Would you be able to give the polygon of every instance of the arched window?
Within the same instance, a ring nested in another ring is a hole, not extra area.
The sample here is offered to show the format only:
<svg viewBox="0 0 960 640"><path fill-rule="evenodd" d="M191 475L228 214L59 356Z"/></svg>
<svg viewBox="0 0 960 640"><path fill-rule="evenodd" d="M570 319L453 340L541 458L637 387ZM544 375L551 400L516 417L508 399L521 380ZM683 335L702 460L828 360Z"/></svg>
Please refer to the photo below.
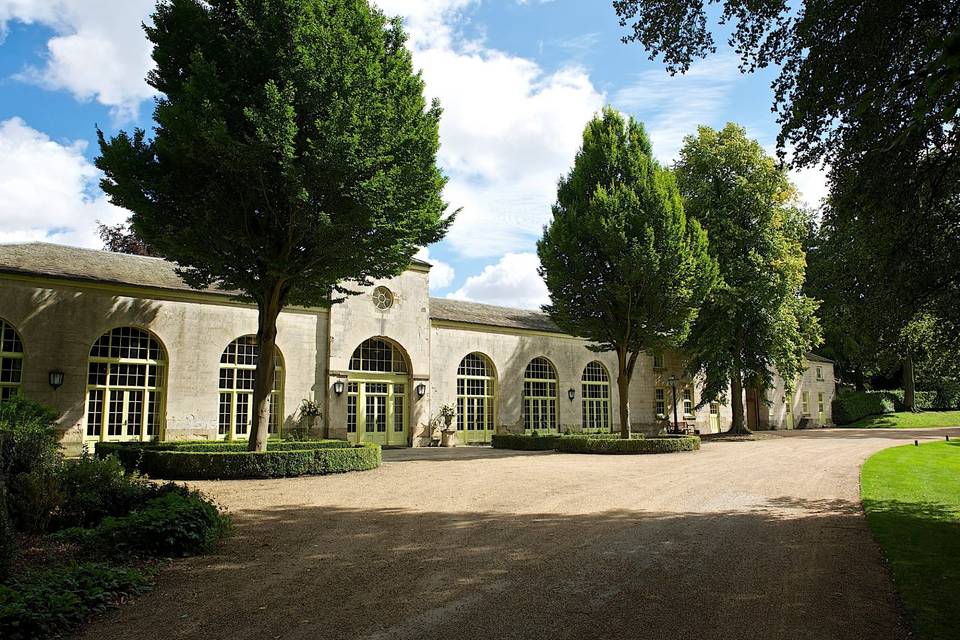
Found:
<svg viewBox="0 0 960 640"><path fill-rule="evenodd" d="M486 432L494 431L494 417L495 383L493 368L486 356L478 353L470 353L463 358L459 365L457 373L457 429L467 441L484 441L488 438Z"/></svg>
<svg viewBox="0 0 960 640"><path fill-rule="evenodd" d="M557 395L558 383L556 370L551 362L542 357L537 357L527 365L524 376L524 422L525 430L554 431L558 429L557 406Z"/></svg>
<svg viewBox="0 0 960 640"><path fill-rule="evenodd" d="M23 347L21 338L12 325L0 318L0 401L19 394L22 380Z"/></svg>
<svg viewBox="0 0 960 640"><path fill-rule="evenodd" d="M582 409L582 429L587 430L599 430L605 432L610 431L610 380L606 369L601 363L594 361L588 364L583 371L581 383Z"/></svg>
<svg viewBox="0 0 960 640"><path fill-rule="evenodd" d="M219 412L218 435L232 438L248 437L255 409L253 402L255 371L259 356L259 351L256 336L248 335L236 339L227 346L220 359L219 385ZM268 434L275 435L280 433L282 410L282 394L284 379L283 359L280 351L276 348L274 358L274 383L269 402L270 410L268 428Z"/></svg>
<svg viewBox="0 0 960 640"><path fill-rule="evenodd" d="M406 358L391 342L376 338L372 338L361 343L354 352L350 360L349 367L351 371L398 373L407 373Z"/></svg>
<svg viewBox="0 0 960 640"><path fill-rule="evenodd" d="M96 341L91 349L88 361L86 424L85 434L88 439L107 440L148 440L162 436L166 363L165 351L159 341L150 333L134 327L119 327L107 332Z"/></svg>

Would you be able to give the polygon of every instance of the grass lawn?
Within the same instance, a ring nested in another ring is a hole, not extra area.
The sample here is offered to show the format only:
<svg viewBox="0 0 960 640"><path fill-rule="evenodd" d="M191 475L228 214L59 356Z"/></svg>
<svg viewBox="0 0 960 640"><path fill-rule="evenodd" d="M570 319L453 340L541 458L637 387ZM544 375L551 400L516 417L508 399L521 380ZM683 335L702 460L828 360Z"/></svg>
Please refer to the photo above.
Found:
<svg viewBox="0 0 960 640"><path fill-rule="evenodd" d="M926 411L918 413L908 412L900 412L866 417L852 423L842 426L846 428L927 428L960 426L960 411Z"/></svg>
<svg viewBox="0 0 960 640"><path fill-rule="evenodd" d="M868 522L889 563L895 584L905 604L911 621L921 638L925 640L957 639L958 629L956 599L960 589L960 442L937 442L918 446L909 445L882 450L868 459L861 472L861 495Z"/></svg>

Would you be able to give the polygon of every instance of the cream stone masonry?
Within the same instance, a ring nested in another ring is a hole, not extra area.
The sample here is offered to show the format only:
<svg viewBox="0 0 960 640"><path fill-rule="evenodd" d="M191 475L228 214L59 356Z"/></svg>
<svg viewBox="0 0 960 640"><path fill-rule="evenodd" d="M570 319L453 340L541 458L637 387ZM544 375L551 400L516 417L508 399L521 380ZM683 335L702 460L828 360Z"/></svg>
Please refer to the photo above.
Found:
<svg viewBox="0 0 960 640"><path fill-rule="evenodd" d="M353 289L358 293L329 308L286 308L278 320L278 342L283 365L281 432L303 428L307 423L298 412L302 399L312 399L325 409L316 435L404 446L424 446L435 438L436 415L443 405L461 406L458 425L478 431L460 434L470 442L487 442L493 431L523 432L525 411L538 411L537 424L549 425L554 416L558 431L579 431L584 420L583 375L588 363L599 362L608 377L609 410L601 411L604 400L591 399L590 409L607 418L610 430L619 430L616 356L591 350L587 341L562 333L544 313L429 297L429 264L415 260L402 275ZM95 397L88 389L88 366L92 345L110 330L127 327L149 332L163 348L160 434L163 439L219 439L224 419L246 420L247 414L225 412L219 396L221 354L232 341L257 332L256 307L237 300L232 292L190 289L178 276L172 264L162 260L39 243L0 245L0 317L17 331L23 344L21 393L58 409L64 444L73 450L104 436L87 435L89 416L115 423L113 439L124 439L142 417L142 380ZM728 429L732 417L728 405L700 405L701 384L685 379L682 353L646 354L638 362L630 390L632 430L655 434L674 418L670 376L677 376L677 420L703 433ZM791 398L779 377L767 392L747 391L747 414L751 428L787 428L830 423L834 383L833 363L813 355ZM530 382L537 395L555 390L555 397L525 403L525 370L536 357L546 359L556 371L556 381ZM475 353L490 371L478 381L457 373L463 359ZM129 382L136 365L118 361L120 384ZM64 385L54 390L48 382L49 371L63 370ZM658 388L665 414L657 416ZM684 409L684 390L689 391L688 414ZM804 393L808 415L803 415Z"/></svg>

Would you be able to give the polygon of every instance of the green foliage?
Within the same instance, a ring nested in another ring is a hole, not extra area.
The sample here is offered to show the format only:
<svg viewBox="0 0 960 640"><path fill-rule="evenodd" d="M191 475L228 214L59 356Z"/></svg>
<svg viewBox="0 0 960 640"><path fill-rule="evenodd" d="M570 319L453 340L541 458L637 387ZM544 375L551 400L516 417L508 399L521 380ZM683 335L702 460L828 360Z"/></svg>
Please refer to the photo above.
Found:
<svg viewBox="0 0 960 640"><path fill-rule="evenodd" d="M229 479L287 477L306 475L316 475L373 469L379 466L382 459L380 445L368 443L354 447L343 441L325 441L271 443L267 452L250 452L237 445L232 448L213 448L209 451L203 445L198 449L185 445L170 447L163 445L127 445L99 449L98 455L116 452L121 462L129 470L137 470L151 477L173 479Z"/></svg>
<svg viewBox="0 0 960 640"><path fill-rule="evenodd" d="M597 350L617 352L622 390L630 382L639 353L678 346L685 339L700 306L717 279L717 265L707 252L707 236L698 222L687 217L672 173L657 164L643 126L609 107L588 123L571 172L560 181L553 217L538 244L541 271L550 293L550 304L544 308L564 331L593 341ZM628 404L621 400L621 431L629 431Z"/></svg>
<svg viewBox="0 0 960 640"><path fill-rule="evenodd" d="M102 551L112 557L119 553L137 556L166 557L192 555L208 551L212 548L228 526L228 520L212 502L196 491L188 492L169 492L149 500L129 514L117 517L109 516L94 528L78 528L66 529L58 534L61 539L73 541Z"/></svg>
<svg viewBox="0 0 960 640"><path fill-rule="evenodd" d="M895 398L891 395L879 393L861 392L846 392L837 394L832 401L832 417L835 424L840 425L849 424L867 416L895 412Z"/></svg>
<svg viewBox="0 0 960 640"><path fill-rule="evenodd" d="M720 131L699 126L697 136L687 136L676 166L677 179L688 215L697 218L710 235L710 251L719 263L721 281L701 310L687 344L691 373L704 374L706 381L701 401L724 400L728 385L738 392L741 381L771 387L774 370L790 383L804 371L807 352L820 342L820 330L815 314L817 303L801 293L805 269L804 242L808 225L806 215L795 206L795 190L788 180L785 168L776 164L756 141L748 138L744 129L731 123ZM742 426L742 397L735 398L734 430Z"/></svg>
<svg viewBox="0 0 960 640"><path fill-rule="evenodd" d="M960 426L960 411L899 411L895 412L869 416L845 425L846 428L865 429L881 428L886 429L930 429Z"/></svg>
<svg viewBox="0 0 960 640"><path fill-rule="evenodd" d="M214 286L240 292L243 298L257 303L260 314L257 334L260 352L256 377L251 443L261 449L266 437L266 400L271 388L278 313L286 304L328 305L349 291L349 283L394 276L407 267L418 248L441 239L451 222L440 194L446 181L436 164L440 106L425 103L423 80L414 70L400 19L389 20L363 0L171 0L159 2L146 30L156 64L147 81L157 92L152 140L141 129L107 139L99 132L100 154L95 164L106 174L101 184L113 204L131 210L134 229L153 250L177 263L185 280L194 287Z"/></svg>
<svg viewBox="0 0 960 640"><path fill-rule="evenodd" d="M534 451L551 450L555 449L557 440L563 436L556 435L509 434L495 434L491 436L491 447L497 449L508 449Z"/></svg>
<svg viewBox="0 0 960 640"><path fill-rule="evenodd" d="M5 479L0 475L0 584L2 584L9 576L13 560L16 554L16 544L13 526L10 520L7 504L7 488Z"/></svg>
<svg viewBox="0 0 960 640"><path fill-rule="evenodd" d="M928 640L956 639L956 594L960 588L960 442L939 442L890 448L876 453L867 460L861 471L861 495L868 524L882 550L917 638Z"/></svg>
<svg viewBox="0 0 960 640"><path fill-rule="evenodd" d="M953 379L941 380L936 386L934 400L931 408L938 410L960 409L960 381Z"/></svg>
<svg viewBox="0 0 960 640"><path fill-rule="evenodd" d="M626 439L608 436L604 437L590 437L571 436L558 439L556 443L556 450L563 453L614 454L647 454L668 453L699 450L700 446L700 438L696 436L662 437L650 438L636 438Z"/></svg>
<svg viewBox="0 0 960 640"><path fill-rule="evenodd" d="M15 527L19 530L33 533L46 531L55 512L62 502L62 495L59 484L58 468L39 466L34 470L18 474L10 478L10 488L7 502L11 518Z"/></svg>
<svg viewBox="0 0 960 640"><path fill-rule="evenodd" d="M0 586L0 636L6 640L37 640L59 636L94 613L104 611L131 596L145 591L149 585L147 577L136 569L118 568L99 563L85 562L61 567L12 579Z"/></svg>
<svg viewBox="0 0 960 640"><path fill-rule="evenodd" d="M0 440L3 450L0 454L0 459L3 465L0 469L0 475L6 474L12 477L42 467L51 468L58 464L61 457L57 433L53 426L56 419L56 411L41 404L18 396L14 396L0 403L0 433L9 435Z"/></svg>

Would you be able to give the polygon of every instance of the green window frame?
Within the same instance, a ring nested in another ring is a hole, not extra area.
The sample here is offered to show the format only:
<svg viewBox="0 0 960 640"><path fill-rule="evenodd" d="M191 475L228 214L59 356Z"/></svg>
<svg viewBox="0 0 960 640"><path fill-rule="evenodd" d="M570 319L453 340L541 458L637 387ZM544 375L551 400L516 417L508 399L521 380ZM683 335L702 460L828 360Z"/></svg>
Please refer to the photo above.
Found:
<svg viewBox="0 0 960 640"><path fill-rule="evenodd" d="M802 415L806 416L810 416L809 395L809 391L802 391L801 396L801 403Z"/></svg>
<svg viewBox="0 0 960 640"><path fill-rule="evenodd" d="M256 335L245 335L234 340L223 351L220 359L219 378L218 436L226 439L247 438L255 409L253 403L254 381L255 371L259 357ZM279 436L282 431L284 372L283 359L280 350L276 349L274 359L274 383L269 400L269 410L268 435Z"/></svg>
<svg viewBox="0 0 960 640"><path fill-rule="evenodd" d="M581 381L582 413L581 430L606 432L610 432L610 378L606 368L599 361L592 361L586 365L583 371Z"/></svg>
<svg viewBox="0 0 960 640"><path fill-rule="evenodd" d="M102 335L91 348L88 359L84 435L84 440L105 441L145 441L163 438L167 360L165 350L157 338L145 330L136 327L127 326L115 328Z"/></svg>
<svg viewBox="0 0 960 640"><path fill-rule="evenodd" d="M655 390L655 414L658 419L663 419L667 417L666 410L666 391L664 387L657 387Z"/></svg>
<svg viewBox="0 0 960 640"><path fill-rule="evenodd" d="M523 401L524 415L524 427L526 431L554 432L559 430L557 409L558 401L558 377L554 365L544 357L536 357L525 368Z"/></svg>
<svg viewBox="0 0 960 640"><path fill-rule="evenodd" d="M461 431L476 432L491 431L495 429L495 414L496 384L493 367L488 357L480 353L475 352L466 355L461 361L458 367L456 383L457 387L457 399L456 430Z"/></svg>
<svg viewBox="0 0 960 640"><path fill-rule="evenodd" d="M24 354L22 338L12 325L0 317L0 402L21 393L22 387L22 378Z"/></svg>
<svg viewBox="0 0 960 640"><path fill-rule="evenodd" d="M694 401L693 390L689 387L683 389L682 396L682 405L684 418L695 418L694 407Z"/></svg>

